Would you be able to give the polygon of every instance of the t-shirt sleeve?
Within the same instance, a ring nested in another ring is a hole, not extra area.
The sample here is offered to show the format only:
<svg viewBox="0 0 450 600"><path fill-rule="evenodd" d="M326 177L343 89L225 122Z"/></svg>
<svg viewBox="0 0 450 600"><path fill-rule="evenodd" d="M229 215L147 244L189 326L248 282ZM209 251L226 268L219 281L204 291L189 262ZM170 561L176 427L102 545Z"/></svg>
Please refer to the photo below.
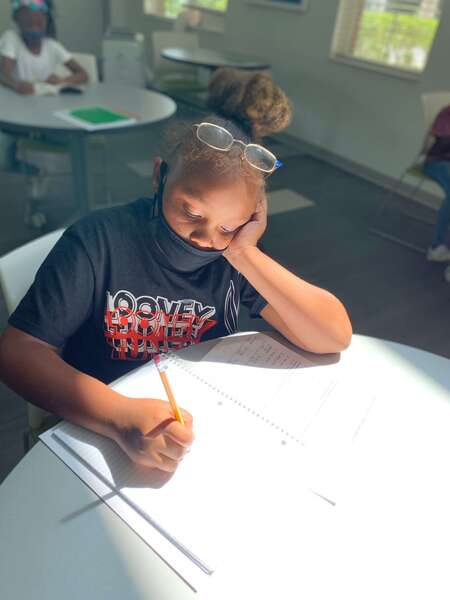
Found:
<svg viewBox="0 0 450 600"><path fill-rule="evenodd" d="M18 52L18 47L17 38L16 34L12 31L6 31L0 38L0 54L1 56L9 58L13 60L17 60Z"/></svg>
<svg viewBox="0 0 450 600"><path fill-rule="evenodd" d="M62 236L39 269L32 285L8 321L11 325L58 348L62 348L66 342L88 318L93 309L94 287L94 273L92 264L83 244L74 231L69 229Z"/></svg>
<svg viewBox="0 0 450 600"><path fill-rule="evenodd" d="M55 40L49 40L51 44L51 50L53 57L54 62L57 66L64 65L69 61L73 59L73 55L68 51L66 49L61 43Z"/></svg>
<svg viewBox="0 0 450 600"><path fill-rule="evenodd" d="M256 290L243 276L239 276L241 277L240 294L240 300L242 304L248 308L251 318L255 318L259 317L261 312L265 307L268 303Z"/></svg>

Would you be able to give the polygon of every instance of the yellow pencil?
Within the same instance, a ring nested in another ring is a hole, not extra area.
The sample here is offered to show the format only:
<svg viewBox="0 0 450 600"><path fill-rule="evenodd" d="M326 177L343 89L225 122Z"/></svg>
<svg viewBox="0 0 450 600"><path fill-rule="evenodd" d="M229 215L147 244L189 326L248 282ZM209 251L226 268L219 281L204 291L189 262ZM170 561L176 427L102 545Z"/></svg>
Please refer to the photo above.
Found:
<svg viewBox="0 0 450 600"><path fill-rule="evenodd" d="M184 426L185 424L183 417L176 401L172 390L166 373L167 365L162 363L165 363L167 359L165 358L161 359L160 355L156 355L153 359L156 365L162 382L166 392L167 396L175 417L180 424Z"/></svg>

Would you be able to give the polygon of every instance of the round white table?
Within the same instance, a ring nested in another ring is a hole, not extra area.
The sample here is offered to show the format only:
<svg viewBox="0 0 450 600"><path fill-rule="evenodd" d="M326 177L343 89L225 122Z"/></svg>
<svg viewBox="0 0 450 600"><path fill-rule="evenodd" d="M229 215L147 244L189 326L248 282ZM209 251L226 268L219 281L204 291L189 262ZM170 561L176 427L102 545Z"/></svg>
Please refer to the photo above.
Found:
<svg viewBox="0 0 450 600"><path fill-rule="evenodd" d="M101 129L101 135L118 135L122 132L132 129L150 127L154 123L169 118L176 110L176 103L169 97L157 92L106 83L88 85L82 95L67 94L55 96L22 96L3 86L0 86L0 127L12 133L23 134L37 133L48 134L69 143L72 161L73 177L76 195L79 202L81 215L89 211L91 194L88 175L87 148L89 137L99 133L85 130L58 117L54 113L58 111L86 106L100 106L126 113L136 118L136 122L125 127L115 127Z"/></svg>
<svg viewBox="0 0 450 600"><path fill-rule="evenodd" d="M219 576L206 596L193 593L158 556L40 442L33 448L0 486L0 575L2 599L31 598L38 600L84 600L89 597L98 600L180 600L205 597L211 600L238 598L323 600L331 597L349 600L375 600L396 598L446 600L450 597L448 567L450 556L450 488L448 475L450 459L450 360L397 344L356 335L351 346L341 357L341 363L363 377L376 400L347 469L342 494L335 507L310 494L318 509L307 503L299 507L299 527L298 545L286 560L287 580L273 575L268 557L277 553L276 541L282 544L283 532L277 530L276 521L280 506L261 525L261 551L252 570L244 566L240 571ZM336 361L336 356L314 358L319 370ZM200 357L211 345L207 343L187 350Z"/></svg>
<svg viewBox="0 0 450 600"><path fill-rule="evenodd" d="M233 68L245 70L265 70L270 68L270 64L260 59L242 55L226 51L222 51L205 48L199 48L189 49L177 47L165 48L161 51L161 56L166 59L188 65L202 67L213 70L223 67Z"/></svg>

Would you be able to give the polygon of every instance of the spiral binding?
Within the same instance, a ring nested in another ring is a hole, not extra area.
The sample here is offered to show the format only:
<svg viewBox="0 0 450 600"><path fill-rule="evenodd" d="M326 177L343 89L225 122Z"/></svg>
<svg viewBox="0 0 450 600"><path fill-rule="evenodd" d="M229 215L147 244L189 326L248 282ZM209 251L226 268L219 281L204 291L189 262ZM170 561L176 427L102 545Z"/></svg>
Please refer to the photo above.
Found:
<svg viewBox="0 0 450 600"><path fill-rule="evenodd" d="M297 437L289 432L273 421L239 401L213 384L206 380L188 367L185 362L180 359L173 353L169 351L168 359L174 363L177 366L202 383L207 386L223 398L224 398L243 409L248 411L251 414L264 422L271 427L276 429L284 436L297 443L301 444L301 440ZM223 404L223 399L218 402L219 406Z"/></svg>

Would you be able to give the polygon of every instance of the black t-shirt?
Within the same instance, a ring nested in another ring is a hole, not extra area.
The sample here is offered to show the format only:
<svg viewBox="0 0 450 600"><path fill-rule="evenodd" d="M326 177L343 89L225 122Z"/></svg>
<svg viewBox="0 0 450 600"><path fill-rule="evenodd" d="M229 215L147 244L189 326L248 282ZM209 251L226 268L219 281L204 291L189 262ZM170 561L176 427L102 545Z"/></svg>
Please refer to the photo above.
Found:
<svg viewBox="0 0 450 600"><path fill-rule="evenodd" d="M166 261L152 241L154 200L143 198L127 205L95 212L67 229L40 268L33 284L9 320L11 325L62 350L62 357L74 367L107 383L115 379L160 352L179 348L236 332L240 302L248 307L252 316L258 316L267 303L246 280L222 257L192 272L180 272Z"/></svg>

